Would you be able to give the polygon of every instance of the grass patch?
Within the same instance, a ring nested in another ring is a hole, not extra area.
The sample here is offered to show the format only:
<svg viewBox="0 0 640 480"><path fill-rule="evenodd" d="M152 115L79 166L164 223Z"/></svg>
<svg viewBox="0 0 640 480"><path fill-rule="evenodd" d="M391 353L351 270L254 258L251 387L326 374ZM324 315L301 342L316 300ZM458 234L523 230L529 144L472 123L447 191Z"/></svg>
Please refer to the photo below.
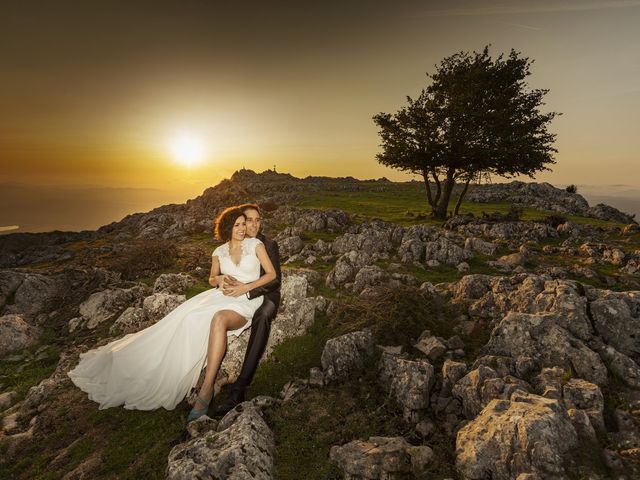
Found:
<svg viewBox="0 0 640 480"><path fill-rule="evenodd" d="M401 411L375 384L375 369L370 369L374 372L360 381L356 380L345 386L330 386L302 393L287 404L267 410L267 419L276 436L275 464L274 477L283 480L340 478L338 470L329 460L329 451L332 445L340 445L359 438L364 439L374 436L390 436L411 435L410 428L403 422Z"/></svg>
<svg viewBox="0 0 640 480"><path fill-rule="evenodd" d="M310 232L312 231L306 231L301 236L302 240L306 243L314 243L318 241L318 240L322 240L326 242L332 242L339 236L343 233L319 231Z"/></svg>
<svg viewBox="0 0 640 480"><path fill-rule="evenodd" d="M284 385L294 377L306 378L311 367L320 366L320 359L325 342L334 335L330 328L327 316L322 313L316 313L315 322L305 335L290 338L276 346L269 359L262 363L258 369L251 385L247 390L248 398L260 395L267 395L278 397Z"/></svg>
<svg viewBox="0 0 640 480"><path fill-rule="evenodd" d="M382 289L375 299L363 299L356 297L340 300L337 304L337 308L332 320L336 330L349 331L361 330L366 327L371 328L374 336L374 343L384 345L403 345L407 351L412 351L412 346L423 331L427 329L433 334L447 338L454 335L449 306L439 297L412 287L401 286Z"/></svg>
<svg viewBox="0 0 640 480"><path fill-rule="evenodd" d="M15 352L0 359L0 383L2 386L2 391L17 391L17 397L15 402L21 401L31 387L38 384L43 380L47 378L55 371L59 358L59 347L55 345L45 345L40 343L18 352Z"/></svg>
<svg viewBox="0 0 640 480"><path fill-rule="evenodd" d="M159 479L164 478L167 464L167 457L171 448L181 441L184 429L187 408L177 408L171 411L161 408L151 411L127 410L119 407L95 411L91 419L98 428L107 430L107 440L103 455L103 462L100 474L113 474L122 479Z"/></svg>
<svg viewBox="0 0 640 480"><path fill-rule="evenodd" d="M89 437L86 437L81 439L72 445L70 447L68 451L69 458L69 462L66 466L67 471L71 471L76 467L93 452L95 447L93 439Z"/></svg>
<svg viewBox="0 0 640 480"><path fill-rule="evenodd" d="M187 300L203 292L212 288L210 284L206 284L203 282L199 282L194 285L190 287L186 290L185 295Z"/></svg>

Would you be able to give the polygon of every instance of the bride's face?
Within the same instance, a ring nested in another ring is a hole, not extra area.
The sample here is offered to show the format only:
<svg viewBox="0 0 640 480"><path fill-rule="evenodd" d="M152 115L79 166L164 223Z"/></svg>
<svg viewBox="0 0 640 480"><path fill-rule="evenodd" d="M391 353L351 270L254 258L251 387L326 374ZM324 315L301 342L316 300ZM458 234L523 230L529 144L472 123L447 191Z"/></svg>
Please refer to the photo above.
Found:
<svg viewBox="0 0 640 480"><path fill-rule="evenodd" d="M241 241L244 239L246 232L246 222L244 216L239 216L236 220L233 226L231 238L237 241Z"/></svg>

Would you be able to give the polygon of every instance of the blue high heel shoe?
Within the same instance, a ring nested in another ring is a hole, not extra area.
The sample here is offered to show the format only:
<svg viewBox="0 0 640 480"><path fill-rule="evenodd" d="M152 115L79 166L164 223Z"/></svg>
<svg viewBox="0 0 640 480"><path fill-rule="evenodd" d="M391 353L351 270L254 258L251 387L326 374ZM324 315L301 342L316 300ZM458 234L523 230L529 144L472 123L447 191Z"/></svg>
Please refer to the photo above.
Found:
<svg viewBox="0 0 640 480"><path fill-rule="evenodd" d="M211 400L206 402L201 398L198 395L194 404L194 408L190 411L187 418L187 422L190 422L199 418L207 413L209 405ZM199 403L205 407L197 410L195 406Z"/></svg>

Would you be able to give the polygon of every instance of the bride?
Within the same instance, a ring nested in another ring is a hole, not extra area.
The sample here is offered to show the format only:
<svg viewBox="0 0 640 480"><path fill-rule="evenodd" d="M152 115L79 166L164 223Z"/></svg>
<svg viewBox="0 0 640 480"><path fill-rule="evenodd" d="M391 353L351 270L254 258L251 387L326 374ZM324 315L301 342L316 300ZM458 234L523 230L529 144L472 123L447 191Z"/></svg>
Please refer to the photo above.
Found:
<svg viewBox="0 0 640 480"><path fill-rule="evenodd" d="M264 297L249 299L246 292L269 282L277 276L263 243L256 238L245 238L245 217L241 209L230 206L220 214L215 222L216 239L227 242L213 250L209 284L215 287L193 297L176 308L152 326L82 354L78 365L68 373L72 381L103 409L124 404L125 409L151 410L161 407L171 411L196 386L202 367L206 365L205 377L195 404L188 417L189 421L206 414L213 392L214 381L225 353L228 335L238 335L249 327L254 313L262 303ZM241 284L230 286L224 283L225 276L235 277ZM260 277L260 266L266 272Z"/></svg>

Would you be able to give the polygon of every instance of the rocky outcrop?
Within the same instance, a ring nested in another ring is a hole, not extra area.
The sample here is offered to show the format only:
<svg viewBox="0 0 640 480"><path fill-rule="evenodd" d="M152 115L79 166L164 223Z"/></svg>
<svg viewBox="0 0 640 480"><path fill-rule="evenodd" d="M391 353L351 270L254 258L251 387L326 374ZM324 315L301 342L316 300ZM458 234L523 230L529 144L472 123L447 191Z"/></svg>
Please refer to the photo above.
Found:
<svg viewBox="0 0 640 480"><path fill-rule="evenodd" d="M532 394L515 391L508 400L492 400L477 417L458 432L456 440L456 466L466 480L482 480L486 478L497 480L505 480L529 478L565 478L564 456L578 445L578 436L566 412L559 401L545 398Z"/></svg>
<svg viewBox="0 0 640 480"><path fill-rule="evenodd" d="M536 365L548 367L559 366L569 371L573 369L578 376L601 386L607 385L607 370L599 355L593 351L584 343L559 325L554 314L527 314L510 311L494 329L486 346L486 352L495 355L505 355L517 359L528 356Z"/></svg>
<svg viewBox="0 0 640 480"><path fill-rule="evenodd" d="M129 288L119 288L107 289L93 294L79 306L79 310L80 316L69 321L69 330L72 331L80 327L85 327L92 330L105 321L110 320L130 306L137 306L143 299L147 292L145 287L139 285Z"/></svg>
<svg viewBox="0 0 640 480"><path fill-rule="evenodd" d="M541 183L513 181L509 183L504 183L481 185L474 185L467 194L466 200L483 203L492 202L507 202L525 207L570 214L587 216L604 220L608 220L626 223L632 223L633 217L607 205L599 204L590 208L588 202L580 195L576 193L571 193L563 189L556 188L545 182Z"/></svg>
<svg viewBox="0 0 640 480"><path fill-rule="evenodd" d="M402 407L405 419L414 423L418 421L430 404L430 393L435 383L435 370L428 360L410 360L394 354L383 352L379 362L380 384Z"/></svg>
<svg viewBox="0 0 640 480"><path fill-rule="evenodd" d="M41 333L40 329L32 326L25 322L21 315L9 314L0 317L0 357L12 352L19 350L36 343Z"/></svg>
<svg viewBox="0 0 640 480"><path fill-rule="evenodd" d="M370 330L349 333L329 340L326 343L322 353L321 360L322 367L324 371L324 381L327 382L346 379L355 372L362 371L372 358L374 347L372 334Z"/></svg>
<svg viewBox="0 0 640 480"><path fill-rule="evenodd" d="M487 366L481 365L473 370L457 381L453 387L452 394L456 398L461 402L465 417L469 419L474 419L491 400L498 399L509 399L514 391L518 390L528 392L531 388L525 381L510 375L501 375L493 369Z"/></svg>
<svg viewBox="0 0 640 480"><path fill-rule="evenodd" d="M153 293L160 293L182 295L191 287L197 283L196 279L190 275L182 273L172 274L160 274L154 283Z"/></svg>
<svg viewBox="0 0 640 480"><path fill-rule="evenodd" d="M5 314L18 314L33 322L37 322L38 315L46 313L54 308L57 300L61 299L63 286L59 277L54 277L33 273L17 272L9 270L0 272L0 310Z"/></svg>
<svg viewBox="0 0 640 480"><path fill-rule="evenodd" d="M413 446L401 437L374 437L364 440L355 440L342 446L333 446L330 451L330 459L338 465L346 480L353 479L381 480L395 478L404 478L409 475L414 478L422 473L434 459L434 454L431 448L427 446Z"/></svg>
<svg viewBox="0 0 640 480"><path fill-rule="evenodd" d="M326 278L326 285L332 288L337 288L346 284L353 282L358 271L363 267L370 264L373 260L366 250L352 250L339 257L335 264L335 266L329 273Z"/></svg>
<svg viewBox="0 0 640 480"><path fill-rule="evenodd" d="M196 436L187 442L174 446L169 454L166 478L172 480L190 480L194 478L215 480L224 478L229 479L247 479L269 480L273 478L274 451L275 447L273 434L264 420L260 407L255 404L261 399L250 402L245 402L239 405L222 419L215 429L195 430Z"/></svg>

